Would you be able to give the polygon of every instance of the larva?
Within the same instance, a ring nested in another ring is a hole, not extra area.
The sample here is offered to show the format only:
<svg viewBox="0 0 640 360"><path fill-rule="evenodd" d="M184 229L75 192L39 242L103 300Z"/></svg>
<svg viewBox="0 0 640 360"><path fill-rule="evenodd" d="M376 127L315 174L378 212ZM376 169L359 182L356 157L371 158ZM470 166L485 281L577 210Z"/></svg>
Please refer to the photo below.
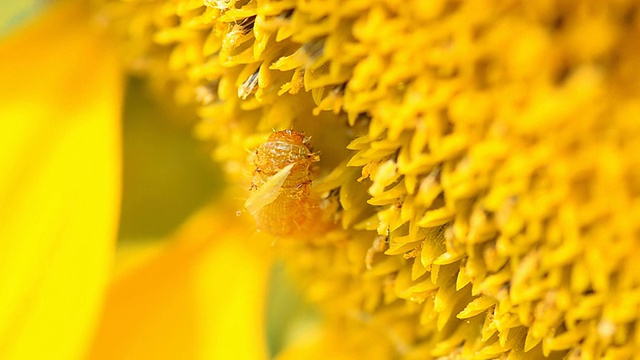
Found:
<svg viewBox="0 0 640 360"><path fill-rule="evenodd" d="M319 197L312 195L311 188L315 162L319 161L319 155L313 152L309 143L309 138L302 133L292 130L285 130L272 133L266 142L260 145L256 150L254 160L255 167L250 195L245 203L245 207L254 217L259 229L277 236L293 236L318 232L326 229L327 223L320 207Z"/></svg>

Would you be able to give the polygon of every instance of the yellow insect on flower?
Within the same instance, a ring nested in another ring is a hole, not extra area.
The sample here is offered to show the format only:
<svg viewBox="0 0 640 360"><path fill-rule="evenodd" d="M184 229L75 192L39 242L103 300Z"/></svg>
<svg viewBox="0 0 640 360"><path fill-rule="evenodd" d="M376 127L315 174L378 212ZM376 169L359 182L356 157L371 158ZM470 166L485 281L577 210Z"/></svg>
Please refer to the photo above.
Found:
<svg viewBox="0 0 640 360"><path fill-rule="evenodd" d="M311 193L311 188L314 169L314 164L320 160L318 154L314 153L309 143L310 138L299 132L292 130L285 130L272 133L268 140L257 148L254 160L255 168L251 187L252 193L245 203L245 207L255 218L259 229L278 236L286 236L307 233L315 233L327 228L327 223L323 219L320 198Z"/></svg>

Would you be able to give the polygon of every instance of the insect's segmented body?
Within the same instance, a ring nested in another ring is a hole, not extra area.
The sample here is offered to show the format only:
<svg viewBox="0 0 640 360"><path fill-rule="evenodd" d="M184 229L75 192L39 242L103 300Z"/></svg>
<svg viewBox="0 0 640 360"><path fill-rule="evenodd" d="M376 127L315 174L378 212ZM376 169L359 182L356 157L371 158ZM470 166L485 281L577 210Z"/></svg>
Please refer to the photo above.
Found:
<svg viewBox="0 0 640 360"><path fill-rule="evenodd" d="M315 232L326 226L319 205L319 199L311 194L311 188L314 169L314 165L319 159L318 155L313 152L309 144L309 139L302 134L293 130L285 130L272 133L268 140L257 148L254 161L255 169L253 176L252 190L257 190L264 186L275 186L269 184L270 179L283 171L288 171L287 167L291 165L290 169L282 182L278 184L277 195L274 200L259 206L258 210L253 213L259 229L278 236L285 236Z"/></svg>

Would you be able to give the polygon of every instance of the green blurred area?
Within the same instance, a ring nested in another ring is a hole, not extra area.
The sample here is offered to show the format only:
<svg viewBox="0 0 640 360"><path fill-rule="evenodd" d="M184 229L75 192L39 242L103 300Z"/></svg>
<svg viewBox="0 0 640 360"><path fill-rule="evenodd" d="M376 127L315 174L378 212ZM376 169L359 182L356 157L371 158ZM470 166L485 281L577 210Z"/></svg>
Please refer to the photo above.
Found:
<svg viewBox="0 0 640 360"><path fill-rule="evenodd" d="M205 145L192 136L192 128L196 120L193 109L180 109L172 105L172 100L151 93L145 82L139 79L131 78L128 83L123 115L123 188L121 221L119 238L123 241L139 239L159 238L168 235L178 226L185 221L192 212L210 202L222 192L224 186L221 171L211 159Z"/></svg>
<svg viewBox="0 0 640 360"><path fill-rule="evenodd" d="M267 297L266 328L268 346L271 358L276 358L278 354L290 344L298 341L306 336L320 325L320 317L316 309L310 304L306 302L288 274L283 263L276 263L272 269L270 276L269 291Z"/></svg>
<svg viewBox="0 0 640 360"><path fill-rule="evenodd" d="M0 0L0 37L6 35L17 28L22 24L26 23L27 20L40 13L48 5L54 1L52 0Z"/></svg>

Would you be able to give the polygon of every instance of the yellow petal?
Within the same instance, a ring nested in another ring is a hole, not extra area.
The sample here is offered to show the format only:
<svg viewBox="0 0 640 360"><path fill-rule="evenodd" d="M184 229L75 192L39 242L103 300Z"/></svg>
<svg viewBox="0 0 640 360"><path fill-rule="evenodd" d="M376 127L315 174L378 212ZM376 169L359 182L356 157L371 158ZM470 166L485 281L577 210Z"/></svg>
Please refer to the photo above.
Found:
<svg viewBox="0 0 640 360"><path fill-rule="evenodd" d="M235 209L221 206L200 213L183 227L167 247L157 252L152 248L137 265L130 265L113 281L107 296L101 323L89 359L94 359L267 359L264 312L269 266L268 245L270 241L235 216Z"/></svg>
<svg viewBox="0 0 640 360"><path fill-rule="evenodd" d="M350 327L346 327L342 324L327 322L317 327L303 329L291 343L287 344L286 348L275 356L275 360L323 360L327 359L336 360L350 360L354 359L383 360L397 358L396 350L391 348L388 342L380 336L380 333L360 325Z"/></svg>
<svg viewBox="0 0 640 360"><path fill-rule="evenodd" d="M95 323L110 266L117 226L120 185L119 123L121 88L120 70L107 42L86 21L88 13L75 2L64 2L51 9L37 22L0 42L0 155L0 310L0 359L46 358L51 359L75 359L83 356Z"/></svg>

